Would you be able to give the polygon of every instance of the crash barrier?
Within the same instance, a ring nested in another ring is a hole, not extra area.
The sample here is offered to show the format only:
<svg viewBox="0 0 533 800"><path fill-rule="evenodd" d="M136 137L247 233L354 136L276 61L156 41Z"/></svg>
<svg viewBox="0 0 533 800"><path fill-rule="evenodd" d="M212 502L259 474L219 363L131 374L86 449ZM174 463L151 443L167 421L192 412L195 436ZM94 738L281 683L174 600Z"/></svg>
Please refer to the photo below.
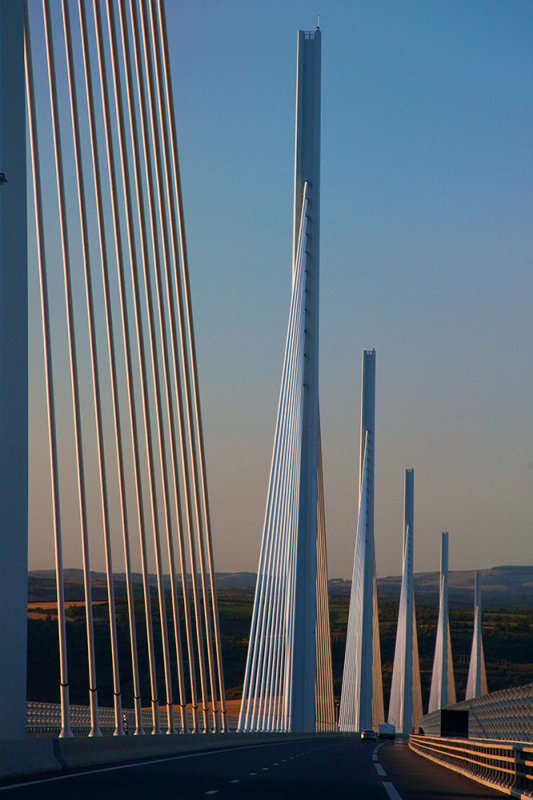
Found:
<svg viewBox="0 0 533 800"><path fill-rule="evenodd" d="M61 729L61 705L57 703L33 702L27 702L27 733L29 737L44 736L58 736ZM90 707L72 704L70 708L70 719L71 729L74 736L87 736L91 729ZM99 727L102 734L113 734L115 727L114 708L99 707L98 713ZM135 710L125 708L122 712L123 716L125 732L130 734L135 732ZM151 710L145 708L142 712L142 725L145 732L150 734L153 730L153 722ZM164 733L168 730L166 713L160 712L160 730ZM235 730L237 722L237 718L227 717L228 730ZM192 715L187 715L187 721L189 732L193 727ZM179 714L175 712L175 723L179 730Z"/></svg>
<svg viewBox="0 0 533 800"><path fill-rule="evenodd" d="M469 734L470 738L497 740L509 742L533 742L533 682L519 687L501 690L449 706L447 710L469 710ZM425 716L420 720L419 725L426 735L441 736L441 714L439 710Z"/></svg>
<svg viewBox="0 0 533 800"><path fill-rule="evenodd" d="M520 743L508 743L467 739L455 739L424 735L410 735L409 740L409 748L418 754L465 775L479 782L518 798L533 798L533 747Z"/></svg>
<svg viewBox="0 0 533 800"><path fill-rule="evenodd" d="M189 734L174 736L164 734L139 736L114 736L55 738L49 737L18 740L0 740L0 777L4 782L8 779L63 772L74 769L106 765L119 765L124 762L142 761L147 759L170 758L213 750L248 747L256 745L268 746L281 742L290 742L330 736L326 733L305 734L247 733L210 733L203 735Z"/></svg>

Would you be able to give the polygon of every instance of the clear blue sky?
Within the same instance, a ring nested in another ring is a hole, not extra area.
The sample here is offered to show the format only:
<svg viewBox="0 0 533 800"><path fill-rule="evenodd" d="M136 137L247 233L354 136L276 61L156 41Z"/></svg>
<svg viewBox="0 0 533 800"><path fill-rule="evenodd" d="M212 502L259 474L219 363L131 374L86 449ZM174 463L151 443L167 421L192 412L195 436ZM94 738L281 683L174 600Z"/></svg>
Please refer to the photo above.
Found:
<svg viewBox="0 0 533 800"><path fill-rule="evenodd" d="M463 569L532 562L533 492L532 354L533 262L533 4L511 0L323 2L315 8L308 2L173 2L167 4L206 441L217 570L256 570L289 304L294 136L296 29L314 29L319 12L323 34L321 296L321 395L329 574L346 577L351 573L355 532L361 353L364 346L377 348L376 538L378 575L400 573L404 468L415 467L415 570L438 569L441 530L450 531L450 568Z"/></svg>
<svg viewBox="0 0 533 800"><path fill-rule="evenodd" d="M257 570L290 297L296 52L297 29L314 29L320 12L323 45L320 370L329 576L351 576L357 508L361 354L369 346L377 349L376 482L375 536L378 575L400 574L404 469L415 468L415 571L438 569L441 531L450 531L450 569L468 569L533 562L533 344L533 3L516 0L326 0L317 6L301 1L166 0L173 74L213 528L216 569L226 571ZM30 567L53 566L40 318L35 260L30 258L31 354ZM62 506L65 513L65 566L80 566L71 447L62 441ZM57 365L58 418L71 430L68 372ZM103 568L102 546L95 544L91 567ZM124 569L117 536L115 570ZM64 324L53 334L64 350ZM53 271L60 273L58 255L49 259ZM98 529L96 502L89 521ZM57 282L58 309L63 291Z"/></svg>

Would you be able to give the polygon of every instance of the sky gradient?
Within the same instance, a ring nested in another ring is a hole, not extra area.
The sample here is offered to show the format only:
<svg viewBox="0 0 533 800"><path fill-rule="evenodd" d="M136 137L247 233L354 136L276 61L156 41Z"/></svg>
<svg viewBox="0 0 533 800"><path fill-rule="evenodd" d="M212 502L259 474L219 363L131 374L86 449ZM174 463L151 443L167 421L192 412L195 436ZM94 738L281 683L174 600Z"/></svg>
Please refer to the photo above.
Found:
<svg viewBox="0 0 533 800"><path fill-rule="evenodd" d="M450 532L450 570L533 563L533 426L532 422L533 194L533 5L515 0L406 0L323 1L320 5L322 40L322 125L320 390L329 576L347 578L351 575L356 528L362 349L377 347L375 530L377 575L400 575L404 469L415 467L415 571L438 570L441 531ZM290 297L296 52L296 30L314 28L318 17L308 2L166 1L167 8L216 565L219 571L257 570ZM34 543L30 549L30 567L53 566Z"/></svg>
<svg viewBox="0 0 533 800"><path fill-rule="evenodd" d="M533 6L518 2L325 2L319 7L323 37L321 253L321 398L329 575L349 577L354 549L362 348L377 347L376 472L376 555L378 575L400 574L404 468L415 468L415 570L438 569L441 530L450 531L450 569L531 563L533 510L532 335L533 82ZM217 568L224 570L256 569L261 533L289 303L293 175L296 31L315 27L316 17L308 2L172 2L168 6L183 183Z"/></svg>

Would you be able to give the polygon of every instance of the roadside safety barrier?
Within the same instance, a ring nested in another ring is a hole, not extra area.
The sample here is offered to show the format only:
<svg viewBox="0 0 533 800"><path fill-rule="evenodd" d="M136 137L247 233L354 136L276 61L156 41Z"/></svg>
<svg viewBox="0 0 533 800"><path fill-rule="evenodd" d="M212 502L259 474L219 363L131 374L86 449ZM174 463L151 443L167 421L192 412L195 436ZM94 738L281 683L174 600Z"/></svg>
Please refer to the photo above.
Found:
<svg viewBox="0 0 533 800"><path fill-rule="evenodd" d="M495 741L445 738L425 735L409 735L409 748L419 754L482 783L519 798L533 798L533 747L525 743L507 743Z"/></svg>

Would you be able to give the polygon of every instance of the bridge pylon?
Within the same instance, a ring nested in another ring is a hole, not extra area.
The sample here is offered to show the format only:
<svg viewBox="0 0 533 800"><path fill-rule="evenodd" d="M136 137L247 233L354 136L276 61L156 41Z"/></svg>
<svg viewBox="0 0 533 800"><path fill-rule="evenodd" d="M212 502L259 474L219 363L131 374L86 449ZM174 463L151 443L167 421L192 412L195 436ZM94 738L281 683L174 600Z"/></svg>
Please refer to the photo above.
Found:
<svg viewBox="0 0 533 800"><path fill-rule="evenodd" d="M398 619L389 708L388 722L395 725L398 733L408 734L415 728L422 715L422 705L421 688L414 594L413 567L414 535L414 469L406 469L405 474L403 545L403 567Z"/></svg>
<svg viewBox="0 0 533 800"><path fill-rule="evenodd" d="M318 388L320 131L321 31L298 32L297 101L294 196L294 224L291 303L269 485L239 726L239 730L304 731L333 728L334 720L322 483Z"/></svg>
<svg viewBox="0 0 533 800"><path fill-rule="evenodd" d="M2 654L0 658L0 738L23 738L26 731L26 663L28 515L28 285L27 252L26 131L24 69L24 0L0 0L0 170L2 177L0 187L0 510L0 593Z"/></svg>
<svg viewBox="0 0 533 800"><path fill-rule="evenodd" d="M442 532L440 590L439 613L431 685L428 713L455 704L456 698L448 609L448 532Z"/></svg>
<svg viewBox="0 0 533 800"><path fill-rule="evenodd" d="M469 700L487 693L488 692L482 633L481 619L482 615L481 588L481 575L476 571L475 578L474 630L465 699Z"/></svg>
<svg viewBox="0 0 533 800"><path fill-rule="evenodd" d="M363 351L361 431L359 473L359 508L351 591L339 720L339 728L343 731L360 731L364 729L375 728L384 720L384 711L380 648L374 537L374 478L376 353L374 349Z"/></svg>

